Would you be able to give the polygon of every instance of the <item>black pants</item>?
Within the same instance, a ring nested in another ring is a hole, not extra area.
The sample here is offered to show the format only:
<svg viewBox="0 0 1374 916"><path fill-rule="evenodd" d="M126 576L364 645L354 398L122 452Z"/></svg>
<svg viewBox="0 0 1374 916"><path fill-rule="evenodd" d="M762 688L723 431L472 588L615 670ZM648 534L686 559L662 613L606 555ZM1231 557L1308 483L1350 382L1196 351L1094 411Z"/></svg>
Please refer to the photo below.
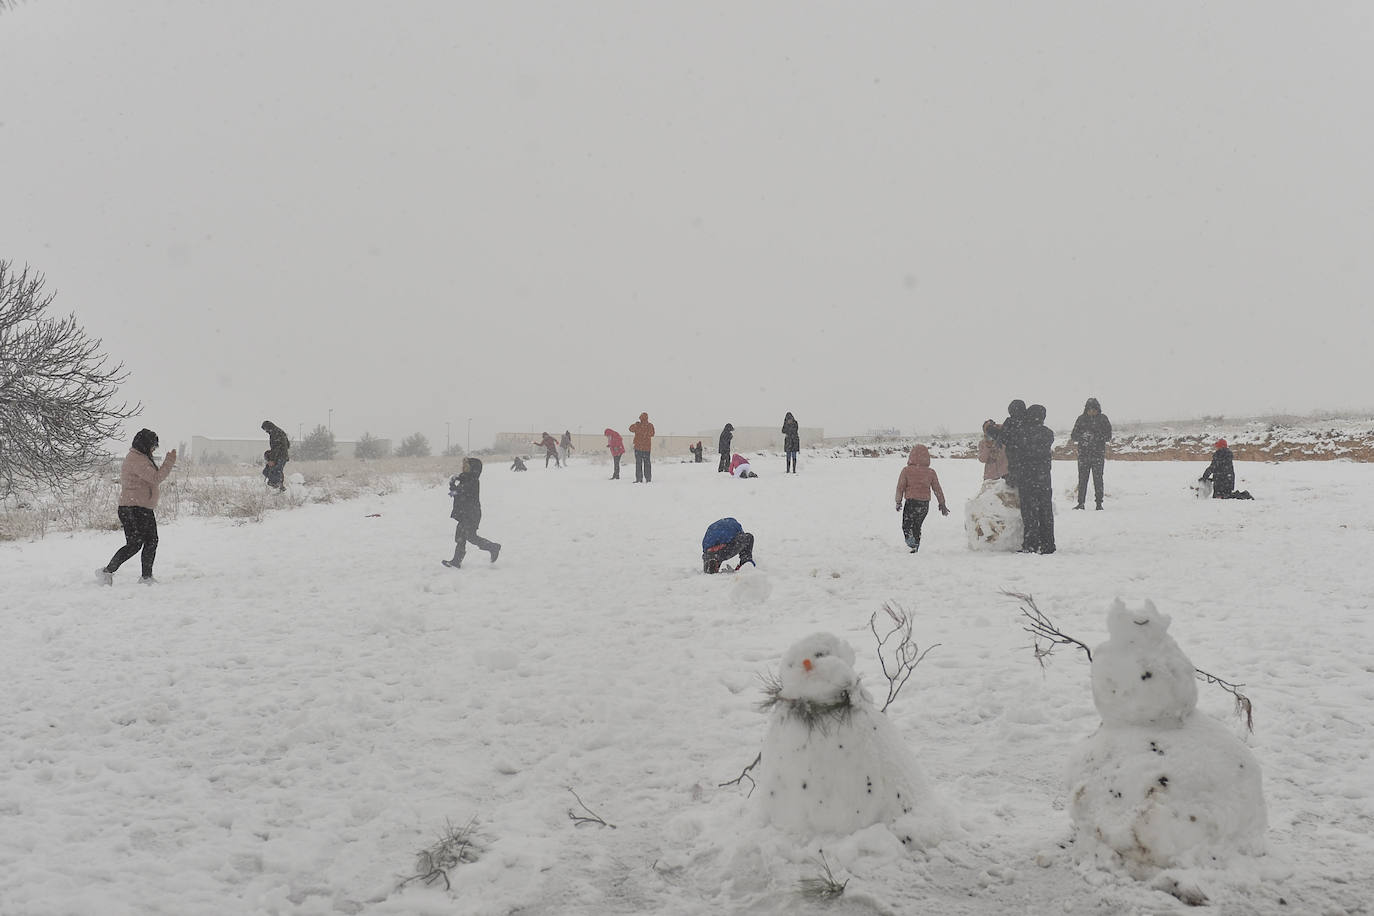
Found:
<svg viewBox="0 0 1374 916"><path fill-rule="evenodd" d="M499 545L484 538L477 534L475 526L470 527L460 521L455 528L455 550L453 563L460 563L465 556L467 543L471 543L480 549L489 551Z"/></svg>
<svg viewBox="0 0 1374 916"><path fill-rule="evenodd" d="M722 563L738 555L740 559L740 565L749 562L753 562L752 550L754 543L754 536L747 532L741 532L727 544L715 550L703 552L703 572L708 573L717 573Z"/></svg>
<svg viewBox="0 0 1374 916"><path fill-rule="evenodd" d="M730 454L726 452L721 452L719 456L718 472L728 472L731 458Z"/></svg>
<svg viewBox="0 0 1374 916"><path fill-rule="evenodd" d="M149 578L153 576L153 569L159 539L154 511L145 507L131 506L118 506L117 515L122 525L127 543L115 553L105 569L112 573L118 570L121 565L141 550L142 577Z"/></svg>
<svg viewBox="0 0 1374 916"><path fill-rule="evenodd" d="M650 451L635 449L636 473L636 482L647 482L651 481L651 472Z"/></svg>
<svg viewBox="0 0 1374 916"><path fill-rule="evenodd" d="M1018 489L1023 527L1023 541L1022 550L1044 554L1056 552L1053 524L1053 502L1052 487L1045 485L1034 485L1024 481Z"/></svg>
<svg viewBox="0 0 1374 916"><path fill-rule="evenodd" d="M909 499L905 500L902 516L902 530L909 547L919 547L923 523L929 512L930 500Z"/></svg>
<svg viewBox="0 0 1374 916"><path fill-rule="evenodd" d="M1095 501L1098 506L1102 504L1104 495L1103 478L1105 459L1104 455L1085 455L1080 453L1077 460L1078 466L1078 505L1084 506L1089 478L1090 474L1093 482Z"/></svg>
<svg viewBox="0 0 1374 916"><path fill-rule="evenodd" d="M621 455L617 454L612 455L613 461L613 475L612 479L619 479L620 475L620 467Z"/></svg>
<svg viewBox="0 0 1374 916"><path fill-rule="evenodd" d="M1213 479L1213 489L1212 498L1220 499L1231 498L1234 491L1234 477L1231 478L1219 476Z"/></svg>

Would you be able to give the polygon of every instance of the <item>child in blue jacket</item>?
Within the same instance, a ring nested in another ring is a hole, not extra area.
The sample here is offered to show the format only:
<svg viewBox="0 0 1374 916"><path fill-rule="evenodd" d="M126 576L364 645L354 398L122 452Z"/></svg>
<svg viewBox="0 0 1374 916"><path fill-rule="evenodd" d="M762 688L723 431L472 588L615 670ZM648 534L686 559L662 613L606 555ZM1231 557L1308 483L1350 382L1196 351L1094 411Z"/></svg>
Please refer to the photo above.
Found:
<svg viewBox="0 0 1374 916"><path fill-rule="evenodd" d="M708 527L702 541L703 573L714 574L719 572L723 562L738 555L739 563L734 569L740 569L746 562L755 565L752 554L754 537L751 533L745 532L739 522L731 517L719 519ZM726 567L727 571L733 571L730 567Z"/></svg>

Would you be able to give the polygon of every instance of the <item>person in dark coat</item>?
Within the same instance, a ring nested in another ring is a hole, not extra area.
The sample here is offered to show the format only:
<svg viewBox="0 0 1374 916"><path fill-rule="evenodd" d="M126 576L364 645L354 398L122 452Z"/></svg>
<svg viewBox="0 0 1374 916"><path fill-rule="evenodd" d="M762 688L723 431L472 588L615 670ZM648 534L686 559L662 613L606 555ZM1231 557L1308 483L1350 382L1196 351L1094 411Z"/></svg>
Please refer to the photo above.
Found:
<svg viewBox="0 0 1374 916"><path fill-rule="evenodd" d="M491 562L495 563L502 546L477 535L482 513L480 502L480 477L483 465L480 459L473 457L463 458L461 473L450 479L449 494L453 500L451 517L457 523L455 533L455 547L452 559L442 561L443 565L452 568L459 568L466 552L466 544L470 542L479 548L489 552Z"/></svg>
<svg viewBox="0 0 1374 916"><path fill-rule="evenodd" d="M522 456L517 455L513 457L511 469L513 471L526 471L527 467Z"/></svg>
<svg viewBox="0 0 1374 916"><path fill-rule="evenodd" d="M269 435L269 447L264 457L266 467L264 473L268 485L281 492L285 492L284 477L284 466L289 459L290 440L285 432L269 420L264 420L260 427Z"/></svg>
<svg viewBox="0 0 1374 916"><path fill-rule="evenodd" d="M1083 413L1076 420L1069 439L1078 445L1078 499L1075 509L1085 509L1085 499L1090 474L1093 482L1096 510L1103 509L1104 488L1103 483L1106 444L1112 439L1112 428L1108 417L1102 414L1098 399L1089 397L1086 402Z"/></svg>
<svg viewBox="0 0 1374 916"><path fill-rule="evenodd" d="M708 526L702 541L703 572L707 574L719 573L723 562L738 555L739 563L733 570L726 566L727 571L739 570L746 562L755 565L752 554L754 537L751 533L745 532L739 522L731 517L720 519Z"/></svg>
<svg viewBox="0 0 1374 916"><path fill-rule="evenodd" d="M990 432L991 436L1005 448L1008 470L1005 478L1009 487L1018 488L1018 454L1022 444L1027 409L1024 400L1017 399L1010 402L1008 406L1008 417L999 425L995 425Z"/></svg>
<svg viewBox="0 0 1374 916"><path fill-rule="evenodd" d="M1022 552L1050 554L1056 551L1053 522L1052 466L1054 432L1043 424L1048 412L1042 405L1035 404L1026 409L1017 447L1018 462L1016 473L1023 526L1023 539Z"/></svg>
<svg viewBox="0 0 1374 916"><path fill-rule="evenodd" d="M732 441L734 428L732 424L727 422L720 434L718 445L719 461L718 472L729 472L732 453Z"/></svg>
<svg viewBox="0 0 1374 916"><path fill-rule="evenodd" d="M783 445L786 458L786 473L796 473L797 457L800 449L799 438L799 425L792 412L787 412L781 428L784 439Z"/></svg>
<svg viewBox="0 0 1374 916"><path fill-rule="evenodd" d="M694 463L703 463L703 444L699 439L694 445L689 447L689 451L693 454Z"/></svg>
<svg viewBox="0 0 1374 916"><path fill-rule="evenodd" d="M1213 481L1212 498L1232 498L1235 484L1235 476L1232 453L1225 439L1219 439L1215 444L1215 452L1208 467L1200 478L1201 481Z"/></svg>

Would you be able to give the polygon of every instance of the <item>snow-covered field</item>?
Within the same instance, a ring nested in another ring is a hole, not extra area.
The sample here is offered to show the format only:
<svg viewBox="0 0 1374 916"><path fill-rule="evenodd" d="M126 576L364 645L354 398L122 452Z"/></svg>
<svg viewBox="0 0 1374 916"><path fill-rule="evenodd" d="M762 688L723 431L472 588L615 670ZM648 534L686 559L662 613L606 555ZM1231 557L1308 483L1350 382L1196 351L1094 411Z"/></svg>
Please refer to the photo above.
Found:
<svg viewBox="0 0 1374 916"><path fill-rule="evenodd" d="M976 461L936 460L953 515L928 518L919 555L904 547L891 494L904 459L803 458L799 475L784 475L782 457L756 457L757 480L715 474L714 464L657 463L652 485L607 481L609 465L577 457L570 468L517 474L494 462L483 475L484 535L504 544L496 565L475 549L458 572L439 565L452 549L446 489L418 479L384 495L267 514L261 523L190 517L163 526L156 587L138 586L136 558L104 589L91 576L121 542L115 532L89 532L0 544L0 660L5 696L0 748L0 914L498 914L707 913L1157 914L1188 910L1179 900L1071 849L1065 777L1072 754L1098 727L1084 653L1065 646L1039 666L1010 590L1030 593L1063 630L1094 646L1105 640L1108 605L1150 599L1174 620L1168 632L1198 667L1241 684L1254 704L1254 734L1247 734L1225 691L1199 683L1199 706L1246 743L1263 769L1269 854L1171 876L1206 893L1214 913L1370 913L1374 884L1374 465L1342 462L1237 465L1255 502L1196 501L1188 488L1206 462L1108 462L1106 512L1067 512L1073 464L1056 464L1057 555L971 553L962 530L961 507L979 485ZM867 622L889 600L912 612L921 646L937 643L888 713L959 828L930 850L907 852L884 826L805 843L761 824L761 799L728 785L759 753L767 725L759 680L800 637L822 629L850 641L869 688L886 693ZM698 542L707 523L730 514L756 535L758 570L702 576ZM412 880L417 852L475 818L479 858L451 869L452 890ZM831 903L801 898L799 881L818 876L821 852L847 891ZM615 828L574 823L580 801Z"/></svg>

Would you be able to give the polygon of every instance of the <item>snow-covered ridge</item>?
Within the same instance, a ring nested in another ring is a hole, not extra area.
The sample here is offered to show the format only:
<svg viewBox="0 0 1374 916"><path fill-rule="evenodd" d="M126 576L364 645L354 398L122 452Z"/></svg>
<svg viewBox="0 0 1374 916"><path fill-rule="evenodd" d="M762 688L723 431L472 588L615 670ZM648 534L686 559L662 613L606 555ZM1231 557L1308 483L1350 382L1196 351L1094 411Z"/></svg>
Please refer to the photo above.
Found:
<svg viewBox="0 0 1374 916"><path fill-rule="evenodd" d="M1225 438L1238 461L1324 460L1374 461L1374 419L1319 419L1271 418L1263 419L1215 419L1156 424L1118 425L1108 451L1109 460L1207 460L1217 439ZM916 436L885 439L855 439L828 449L836 456L875 457L904 452L917 442L927 444L934 458L976 458L979 434L935 434L926 439ZM1067 440L1072 421L1065 421L1056 432L1055 458L1072 460L1076 455L1076 446Z"/></svg>

